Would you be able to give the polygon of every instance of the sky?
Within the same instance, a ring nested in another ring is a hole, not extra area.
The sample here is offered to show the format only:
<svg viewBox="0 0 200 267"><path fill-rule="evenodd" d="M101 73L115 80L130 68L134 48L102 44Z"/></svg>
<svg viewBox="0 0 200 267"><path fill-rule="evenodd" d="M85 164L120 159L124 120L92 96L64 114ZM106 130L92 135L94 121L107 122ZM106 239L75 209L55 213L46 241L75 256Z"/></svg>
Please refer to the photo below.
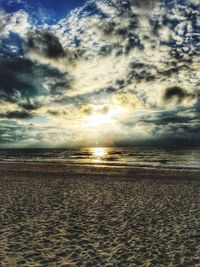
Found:
<svg viewBox="0 0 200 267"><path fill-rule="evenodd" d="M175 146L200 145L200 25L200 5L199 0L77 0L0 0L0 148L53 147L112 146Z"/></svg>

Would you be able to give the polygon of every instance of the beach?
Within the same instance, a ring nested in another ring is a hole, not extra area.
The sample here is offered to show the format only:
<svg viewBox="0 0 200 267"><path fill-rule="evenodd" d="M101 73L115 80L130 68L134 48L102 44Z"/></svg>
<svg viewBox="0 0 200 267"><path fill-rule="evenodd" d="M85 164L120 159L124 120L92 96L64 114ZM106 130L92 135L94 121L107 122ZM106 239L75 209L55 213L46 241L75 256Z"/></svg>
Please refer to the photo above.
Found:
<svg viewBox="0 0 200 267"><path fill-rule="evenodd" d="M22 163L0 163L0 266L5 267L17 266L22 267L28 266L37 267L49 266L53 267L94 266L117 266L170 267L175 266L184 267L200 266L200 171L180 170L145 169L138 168L131 169L103 167L68 165L60 163Z"/></svg>

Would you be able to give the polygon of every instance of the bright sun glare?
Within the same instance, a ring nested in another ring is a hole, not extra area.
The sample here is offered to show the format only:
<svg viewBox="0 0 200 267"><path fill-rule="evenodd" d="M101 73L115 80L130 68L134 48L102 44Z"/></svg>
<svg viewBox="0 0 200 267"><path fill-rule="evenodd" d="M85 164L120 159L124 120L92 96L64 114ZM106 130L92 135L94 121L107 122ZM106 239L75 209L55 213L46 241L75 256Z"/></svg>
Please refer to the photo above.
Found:
<svg viewBox="0 0 200 267"><path fill-rule="evenodd" d="M107 113L109 114L94 114L90 116L88 116L85 120L86 124L89 126L90 126L94 127L99 126L103 124L108 123L111 119L112 115L111 117L111 114Z"/></svg>
<svg viewBox="0 0 200 267"><path fill-rule="evenodd" d="M91 148L91 151L93 155L97 158L101 158L105 156L106 154L107 156L107 152L108 153L106 148Z"/></svg>

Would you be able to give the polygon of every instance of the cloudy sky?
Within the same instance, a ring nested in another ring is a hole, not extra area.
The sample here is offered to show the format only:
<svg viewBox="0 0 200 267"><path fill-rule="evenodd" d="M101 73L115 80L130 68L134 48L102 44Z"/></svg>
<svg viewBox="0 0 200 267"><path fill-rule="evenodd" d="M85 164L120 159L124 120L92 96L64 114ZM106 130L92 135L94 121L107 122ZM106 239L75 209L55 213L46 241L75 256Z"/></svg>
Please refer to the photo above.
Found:
<svg viewBox="0 0 200 267"><path fill-rule="evenodd" d="M200 145L200 126L200 5L199 0L67 0L0 0L0 147L39 147L96 146L159 145Z"/></svg>

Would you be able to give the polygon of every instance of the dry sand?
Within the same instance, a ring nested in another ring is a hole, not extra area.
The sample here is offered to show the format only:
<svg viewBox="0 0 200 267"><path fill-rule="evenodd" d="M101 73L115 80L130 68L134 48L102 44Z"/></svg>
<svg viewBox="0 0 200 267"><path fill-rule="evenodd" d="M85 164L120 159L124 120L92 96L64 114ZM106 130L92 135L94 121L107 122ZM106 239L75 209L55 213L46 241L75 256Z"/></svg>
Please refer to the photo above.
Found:
<svg viewBox="0 0 200 267"><path fill-rule="evenodd" d="M0 267L8 267L17 266L22 267L53 266L85 266L90 267L105 266L109 267L114 266L170 267L174 266L181 267L200 266L200 176L198 172L164 171L143 170L103 169L78 169L60 165L30 164L0 164Z"/></svg>

